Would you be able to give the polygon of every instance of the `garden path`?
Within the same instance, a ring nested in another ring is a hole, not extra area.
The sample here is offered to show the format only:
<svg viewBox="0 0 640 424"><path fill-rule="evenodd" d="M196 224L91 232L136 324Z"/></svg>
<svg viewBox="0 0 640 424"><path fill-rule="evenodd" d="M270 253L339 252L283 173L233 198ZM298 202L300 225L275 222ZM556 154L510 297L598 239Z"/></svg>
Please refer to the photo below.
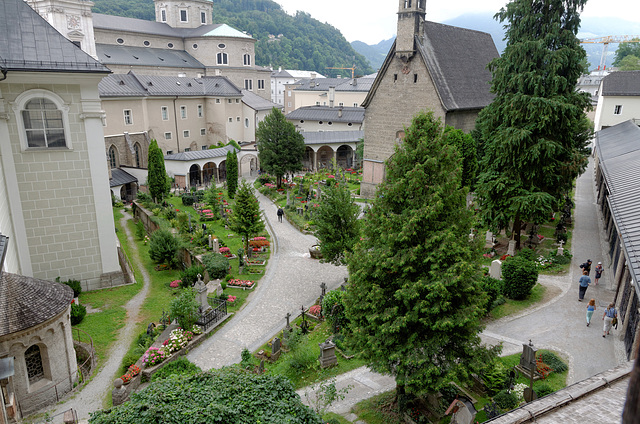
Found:
<svg viewBox="0 0 640 424"><path fill-rule="evenodd" d="M340 286L347 275L347 267L321 263L317 260L311 259L308 248L317 242L314 236L301 233L287 221L278 222L276 213L277 208L271 200L257 192L266 227L271 236L271 254L265 273L254 292L249 297L245 306L224 326L207 340L188 354L187 358L204 370L225 366L240 362L240 355L243 348L254 351L267 342L286 326L286 313L291 313L292 319L298 315L303 304L308 309L321 294L320 283L326 283L328 291Z"/></svg>
<svg viewBox="0 0 640 424"><path fill-rule="evenodd" d="M103 408L103 401L113 387L113 380L118 377L122 361L136 335L135 330L140 309L148 293L150 284L150 277L141 262L134 238L127 225L127 221L134 218L127 212L123 212L123 217L120 221L121 228L123 228L132 247L130 260L134 262L136 268L141 272L143 279L143 285L142 290L127 302L124 307L127 312L126 321L117 336L117 340L113 345L102 368L80 392L53 407L48 413L55 415L72 408L77 412L80 423L89 418L89 413ZM62 415L56 417L55 422L62 423Z"/></svg>

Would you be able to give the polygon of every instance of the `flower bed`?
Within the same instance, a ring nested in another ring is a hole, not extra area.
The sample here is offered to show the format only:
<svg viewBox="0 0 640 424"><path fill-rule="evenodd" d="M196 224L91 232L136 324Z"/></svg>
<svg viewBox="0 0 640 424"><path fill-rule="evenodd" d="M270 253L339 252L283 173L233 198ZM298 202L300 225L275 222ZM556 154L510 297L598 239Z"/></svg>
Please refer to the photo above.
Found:
<svg viewBox="0 0 640 424"><path fill-rule="evenodd" d="M257 259L246 259L245 257L245 262L247 265L256 266L263 266L267 263L266 262L265 260Z"/></svg>
<svg viewBox="0 0 640 424"><path fill-rule="evenodd" d="M270 244L268 240L267 241L265 237L256 237L250 240L249 241L249 246L254 248L269 247L270 247Z"/></svg>
<svg viewBox="0 0 640 424"><path fill-rule="evenodd" d="M133 364L128 368L128 369L126 373L120 377L122 380L124 384L128 384L132 379L140 373L140 369L137 365Z"/></svg>
<svg viewBox="0 0 640 424"><path fill-rule="evenodd" d="M254 281L246 280L234 279L230 279L227 283L227 287L239 288L246 289L252 289L256 286Z"/></svg>

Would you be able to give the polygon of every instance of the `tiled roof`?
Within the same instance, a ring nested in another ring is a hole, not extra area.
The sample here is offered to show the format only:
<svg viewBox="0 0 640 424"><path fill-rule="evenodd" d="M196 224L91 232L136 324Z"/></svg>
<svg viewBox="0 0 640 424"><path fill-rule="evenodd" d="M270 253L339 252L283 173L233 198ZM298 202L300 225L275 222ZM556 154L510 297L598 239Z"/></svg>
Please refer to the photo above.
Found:
<svg viewBox="0 0 640 424"><path fill-rule="evenodd" d="M339 107L319 106L315 105L298 108L286 115L286 119L293 121L302 120L308 120L332 122L343 122L362 123L364 119L364 115L365 109L361 107Z"/></svg>
<svg viewBox="0 0 640 424"><path fill-rule="evenodd" d="M0 5L0 67L9 70L47 72L45 71L64 72L88 72L109 73L109 69L91 57L63 36L35 11L23 0L1 0Z"/></svg>
<svg viewBox="0 0 640 424"><path fill-rule="evenodd" d="M56 316L68 308L73 298L73 290L69 287L62 284L4 272L0 277L0 327L0 336L22 331L40 324Z"/></svg>
<svg viewBox="0 0 640 424"><path fill-rule="evenodd" d="M304 136L305 144L329 144L342 143L357 142L364 137L364 131L333 131L313 132L300 132Z"/></svg>
<svg viewBox="0 0 640 424"><path fill-rule="evenodd" d="M96 50L98 58L106 65L119 65L152 66L171 67L195 69L205 69L204 65L189 54L183 50L171 49L153 48L138 46L132 46L101 44L96 44Z"/></svg>
<svg viewBox="0 0 640 424"><path fill-rule="evenodd" d="M254 110L258 111L263 110L270 110L274 107L279 109L282 107L277 104L263 98L264 97L259 96L251 91L247 90L241 90L243 96L241 101Z"/></svg>
<svg viewBox="0 0 640 424"><path fill-rule="evenodd" d="M357 78L353 79L347 78L313 78L315 79L305 78L298 81L301 85L294 90L305 91L328 91L330 87L335 87L335 91L345 91L368 92L374 82L374 78Z"/></svg>
<svg viewBox="0 0 640 424"><path fill-rule="evenodd" d="M138 179L134 176L119 168L112 168L111 171L112 178L110 180L110 187L115 187L134 182L138 182Z"/></svg>
<svg viewBox="0 0 640 424"><path fill-rule="evenodd" d="M98 86L101 97L117 97L136 96L140 97L149 96L204 96L237 97L242 96L242 92L224 76L218 76L195 78L168 76L140 75L131 71L127 74L115 74L109 75L102 80Z"/></svg>
<svg viewBox="0 0 640 424"><path fill-rule="evenodd" d="M196 150L187 152L183 152L164 156L164 160L187 161L193 161L201 159L206 159L220 157L225 157L229 151L236 150L237 153L238 149L232 145L228 145L223 147L214 149L202 150Z"/></svg>
<svg viewBox="0 0 640 424"><path fill-rule="evenodd" d="M640 71L616 71L603 78L602 93L603 96L636 96L640 95Z"/></svg>

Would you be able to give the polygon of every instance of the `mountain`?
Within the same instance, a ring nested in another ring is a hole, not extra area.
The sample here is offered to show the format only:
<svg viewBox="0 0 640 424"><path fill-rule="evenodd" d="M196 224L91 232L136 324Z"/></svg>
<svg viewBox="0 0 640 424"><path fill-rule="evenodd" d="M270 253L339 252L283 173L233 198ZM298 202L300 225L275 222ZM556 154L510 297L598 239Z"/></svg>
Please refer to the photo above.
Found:
<svg viewBox="0 0 640 424"><path fill-rule="evenodd" d="M355 51L364 56L375 70L378 70L382 65L388 52L393 44L395 37L387 40L384 40L372 46L360 41L353 41L351 44Z"/></svg>
<svg viewBox="0 0 640 424"><path fill-rule="evenodd" d="M581 29L577 38L594 38L612 35L640 35L640 23L628 21L618 18L593 18L587 17L582 19ZM505 47L503 24L493 19L493 13L468 13L443 22L444 24L486 32L491 35L499 52L503 51ZM389 39L374 45L368 45L360 41L355 41L351 43L355 50L367 58L375 68L380 65L375 65L374 59L381 55L386 56L394 39ZM597 69L600 63L603 51L604 44L583 44L591 70ZM612 64L618 44L613 44L609 45L606 61L607 69Z"/></svg>
<svg viewBox="0 0 640 424"><path fill-rule="evenodd" d="M213 22L217 24L228 24L234 28L252 35L257 41L255 48L257 65L267 67L314 71L324 75L350 77L351 70L327 70L326 67L351 67L355 65L357 75L365 75L374 72L366 58L354 50L337 28L326 23L322 23L303 12L298 12L292 16L286 13L280 5L271 0L216 0L213 4ZM155 12L153 0L94 0L93 12L151 20L155 20Z"/></svg>

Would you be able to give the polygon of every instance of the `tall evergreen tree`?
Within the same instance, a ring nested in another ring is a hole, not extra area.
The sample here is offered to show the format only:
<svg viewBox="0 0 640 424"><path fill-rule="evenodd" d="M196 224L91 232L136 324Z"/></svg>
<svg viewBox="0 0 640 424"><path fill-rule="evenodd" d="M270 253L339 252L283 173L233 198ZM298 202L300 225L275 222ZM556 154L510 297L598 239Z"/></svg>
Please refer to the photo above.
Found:
<svg viewBox="0 0 640 424"><path fill-rule="evenodd" d="M290 172L298 171L302 169L302 160L305 150L304 137L297 131L292 123L287 121L281 111L274 107L269 115L266 116L264 120L259 123L256 133L259 160L262 167L268 172L276 176L277 180L277 188L281 188L282 177L285 173Z"/></svg>
<svg viewBox="0 0 640 424"><path fill-rule="evenodd" d="M229 197L233 199L235 196L238 184L238 163L237 154L235 150L228 152L226 161L227 171L227 189Z"/></svg>
<svg viewBox="0 0 640 424"><path fill-rule="evenodd" d="M565 200L575 179L586 167L588 154L587 143L591 135L590 124L584 113L590 106L589 94L575 91L576 82L583 72L586 54L576 37L580 22L579 13L587 0L513 0L495 16L505 23L507 45L502 56L493 60L488 66L493 73L492 90L496 95L495 100L480 113L477 123L481 136L483 156L477 190L485 221L495 227L502 228L513 222L513 231L519 247L521 221L545 222Z"/></svg>
<svg viewBox="0 0 640 424"><path fill-rule="evenodd" d="M156 140L152 139L149 146L148 155L148 174L147 178L148 188L151 196L155 202L159 202L170 192L171 184L169 179L167 176L162 152L158 145Z"/></svg>
<svg viewBox="0 0 640 424"><path fill-rule="evenodd" d="M259 203L254 194L253 188L243 179L240 184L238 190L230 219L230 226L233 231L244 236L245 243L244 248L249 255L248 244L249 238L259 233L264 230L264 224L262 217Z"/></svg>
<svg viewBox="0 0 640 424"><path fill-rule="evenodd" d="M372 207L363 219L363 238L347 258L350 276L345 299L346 315L350 322L349 328L354 347L364 355L374 370L395 375L399 397L407 390L415 394L435 391L454 374L463 379L490 353L480 346L480 317L485 296L479 286L478 244L467 237L473 221L471 213L466 207L466 191L461 185L462 160L456 148L443 140L441 125L431 112L418 114L406 132L405 139L388 161L386 181L381 184Z"/></svg>

